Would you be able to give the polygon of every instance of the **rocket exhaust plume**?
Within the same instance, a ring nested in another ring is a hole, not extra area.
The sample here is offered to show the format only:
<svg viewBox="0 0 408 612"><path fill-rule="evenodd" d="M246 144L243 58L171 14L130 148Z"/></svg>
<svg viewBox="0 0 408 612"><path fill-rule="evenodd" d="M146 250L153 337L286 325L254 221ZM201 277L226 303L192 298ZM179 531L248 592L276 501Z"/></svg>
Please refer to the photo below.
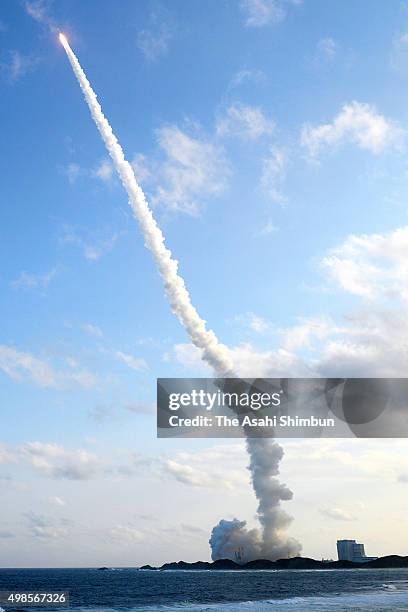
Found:
<svg viewBox="0 0 408 612"><path fill-rule="evenodd" d="M193 344L200 349L202 357L213 369L218 377L234 377L233 364L227 347L220 343L213 331L207 329L206 324L192 304L191 300L183 279L178 273L178 264L165 244L164 237L153 216L142 190L138 184L132 167L125 158L122 149L102 111L96 96L78 60L72 50L64 34L60 33L59 38L64 48L94 120L128 196L130 205L142 231L146 247L151 251L160 273L171 308L187 332ZM246 444L250 459L250 469L253 488L259 503L258 516L262 530L246 530L245 522L233 521L221 521L213 530L210 541L213 559L224 557L234 558L232 552L234 546L243 548L245 560L262 556L273 559L297 555L300 550L300 544L286 535L285 531L291 519L280 507L280 501L291 499L292 493L287 487L279 482L276 477L279 472L279 463L284 451L273 439L247 439Z"/></svg>

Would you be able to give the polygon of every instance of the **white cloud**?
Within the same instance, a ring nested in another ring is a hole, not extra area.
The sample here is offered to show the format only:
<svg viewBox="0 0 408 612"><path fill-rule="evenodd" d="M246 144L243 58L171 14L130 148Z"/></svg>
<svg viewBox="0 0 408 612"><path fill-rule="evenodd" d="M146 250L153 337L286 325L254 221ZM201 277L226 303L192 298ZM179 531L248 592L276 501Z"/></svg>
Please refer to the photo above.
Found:
<svg viewBox="0 0 408 612"><path fill-rule="evenodd" d="M111 182L113 177L113 167L112 163L108 160L102 160L97 167L93 170L91 174L92 176L101 180L106 183Z"/></svg>
<svg viewBox="0 0 408 612"><path fill-rule="evenodd" d="M48 272L42 275L31 274L24 271L21 272L19 277L12 281L11 285L13 289L46 289L58 273L58 269L59 268L55 267Z"/></svg>
<svg viewBox="0 0 408 612"><path fill-rule="evenodd" d="M143 403L131 403L125 405L124 408L130 412L136 414L146 414L151 415L155 414L156 410L156 408L155 404Z"/></svg>
<svg viewBox="0 0 408 612"><path fill-rule="evenodd" d="M290 376L357 377L405 377L408 366L408 353L405 340L408 335L408 315L401 309L386 310L372 307L369 311L365 310L348 316L340 326L326 317L317 317L303 320L292 327L276 330L281 339L281 349L266 351L249 344L244 344L229 350L240 376L262 376L267 377ZM200 352L190 345L184 345L184 350L175 352L176 359L189 370L198 371ZM301 357L300 351L307 349L308 357Z"/></svg>
<svg viewBox="0 0 408 612"><path fill-rule="evenodd" d="M73 382L81 387L89 389L96 387L99 383L98 377L94 374L85 369L84 369L62 374L61 386L71 385Z"/></svg>
<svg viewBox="0 0 408 612"><path fill-rule="evenodd" d="M73 184L77 180L81 173L81 169L79 165L76 163L72 162L67 165L67 166L64 171L64 172L67 177L70 184Z"/></svg>
<svg viewBox="0 0 408 612"><path fill-rule="evenodd" d="M262 227L258 233L259 236L268 236L278 231L279 229L273 222L270 218Z"/></svg>
<svg viewBox="0 0 408 612"><path fill-rule="evenodd" d="M34 69L38 65L39 59L29 56L24 55L20 52L16 50L9 51L9 60L5 62L0 62L0 73L4 74L9 81L14 82L18 80L26 74Z"/></svg>
<svg viewBox="0 0 408 612"><path fill-rule="evenodd" d="M170 16L168 12L162 9L154 11L150 14L149 21L149 27L139 31L137 37L137 44L139 49L148 61L154 61L168 52L170 42L173 35L173 29Z"/></svg>
<svg viewBox="0 0 408 612"><path fill-rule="evenodd" d="M258 333L264 333L268 331L271 327L269 322L263 318L253 313L252 312L249 316L249 325L252 330Z"/></svg>
<svg viewBox="0 0 408 612"><path fill-rule="evenodd" d="M28 15L36 21L42 25L48 27L52 32L56 32L57 30L54 20L51 17L49 13L53 0L27 0L25 3L25 9Z"/></svg>
<svg viewBox="0 0 408 612"><path fill-rule="evenodd" d="M317 45L317 58L319 59L332 60L337 52L337 45L333 38L327 37L320 40Z"/></svg>
<svg viewBox="0 0 408 612"><path fill-rule="evenodd" d="M208 532L200 527L183 523L180 526L181 530L186 532L190 535L188 536L194 535L198 536L202 535L207 536Z"/></svg>
<svg viewBox="0 0 408 612"><path fill-rule="evenodd" d="M20 351L13 347L5 345L0 345L0 369L13 380L19 382L30 381L42 387L64 388L73 384L88 388L96 386L98 381L94 375L86 370L78 370L66 372L56 370L47 362L26 352Z"/></svg>
<svg viewBox="0 0 408 612"><path fill-rule="evenodd" d="M0 464L13 462L15 460L15 456L13 452L8 449L2 444L0 442Z"/></svg>
<svg viewBox="0 0 408 612"><path fill-rule="evenodd" d="M21 454L30 464L33 468L42 474L47 477L58 479L79 480L87 480L104 473L105 467L101 460L91 453L83 449L68 450L56 444L51 443L33 442L25 444L21 449Z"/></svg>
<svg viewBox="0 0 408 612"><path fill-rule="evenodd" d="M5 464L18 461L28 465L43 477L64 480L87 480L100 478L125 477L133 476L141 470L144 476L148 474L155 479L169 478L184 485L200 488L240 490L239 488L248 484L249 476L246 466L247 459L243 443L206 448L198 452L175 451L170 454L154 456L126 453L127 462L121 466L110 459L102 458L84 449L68 449L54 443L37 442L28 442L20 447L6 451ZM51 496L47 499L51 504L61 507L65 506L65 501L57 496Z"/></svg>
<svg viewBox="0 0 408 612"><path fill-rule="evenodd" d="M65 224L62 229L60 240L61 243L75 246L81 249L86 259L90 261L99 261L102 257L113 249L117 242L120 236L119 232L107 237L96 238L95 233L97 232L81 231Z"/></svg>
<svg viewBox="0 0 408 612"><path fill-rule="evenodd" d="M383 377L404 377L408 368L408 353L405 340L408 335L408 315L401 309L384 310L372 308L349 316L340 325L325 317L316 317L302 320L294 326L282 329L274 328L266 321L260 322L261 334L265 335L269 330L276 331L281 340L281 349L272 351L261 350L248 343L232 349L230 353L234 360L238 374L244 376L274 376ZM175 352L176 359L188 369L198 369L199 351L190 345L184 345L184 350ZM308 357L300 357L300 351L307 349Z"/></svg>
<svg viewBox="0 0 408 612"><path fill-rule="evenodd" d="M92 479L126 477L134 475L136 463L130 450L127 454L122 448L116 456L120 459L125 455L125 462L121 463L115 460L113 456L109 457L105 453L99 456L83 448L70 449L53 442L30 441L18 447L8 448L0 447L0 463L28 466L41 476L48 478L60 480L78 480L83 481ZM66 505L65 499L54 495L48 497L48 502L53 505L61 507ZM152 460L148 457L139 456L139 464L144 468L152 466ZM95 443L95 440L88 439L88 443Z"/></svg>
<svg viewBox="0 0 408 612"><path fill-rule="evenodd" d="M109 534L111 538L121 540L123 544L128 544L140 541L145 538L145 534L138 528L132 525L125 525L119 524L114 527L110 529Z"/></svg>
<svg viewBox="0 0 408 612"><path fill-rule="evenodd" d="M57 375L51 366L44 361L26 352L19 351L13 347L4 345L0 345L0 369L15 381L19 381L27 379L41 386L48 387L53 387L57 386Z"/></svg>
<svg viewBox="0 0 408 612"><path fill-rule="evenodd" d="M82 325L82 329L89 335L98 338L102 338L104 334L102 330L97 326L89 323L87 323Z"/></svg>
<svg viewBox="0 0 408 612"><path fill-rule="evenodd" d="M34 19L39 22L44 22L47 18L47 11L49 7L49 3L44 0L35 0L33 1L27 1L25 4L25 8L28 14Z"/></svg>
<svg viewBox="0 0 408 612"><path fill-rule="evenodd" d="M251 343L245 343L229 350L237 373L240 377L265 377L300 376L311 376L311 369L294 354L284 349L264 351L259 351Z"/></svg>
<svg viewBox="0 0 408 612"><path fill-rule="evenodd" d="M180 482L187 485L197 487L220 487L222 488L228 485L228 481L215 475L210 473L206 470L199 469L185 463L184 460L182 462L168 458L161 461L161 472L165 474L170 475Z"/></svg>
<svg viewBox="0 0 408 612"><path fill-rule="evenodd" d="M379 377L405 377L408 366L408 355L405 339L408 333L408 318L403 311L394 310L386 311L372 309L348 317L347 321L348 325L338 328L327 340L320 352L319 358L316 364L316 371L322 376L358 377L362 376Z"/></svg>
<svg viewBox="0 0 408 612"><path fill-rule="evenodd" d="M53 539L69 536L69 531L67 528L63 519L58 520L42 515L40 515L34 512L26 512L24 515L27 521L30 534L34 537L45 539Z"/></svg>
<svg viewBox="0 0 408 612"><path fill-rule="evenodd" d="M289 353L295 353L297 350L310 347L316 340L323 340L337 331L333 321L327 317L319 316L308 318L300 318L297 324L287 328L279 328L270 321L254 313L249 313L247 318L249 327L251 330L263 336L274 334L280 338L280 344L283 349Z"/></svg>
<svg viewBox="0 0 408 612"><path fill-rule="evenodd" d="M192 137L175 126L170 126L161 127L157 133L159 145L165 153L167 158L159 167L159 185L153 199L154 203L159 203L170 209L197 215L203 198L220 194L225 188L230 172L220 147L207 140Z"/></svg>
<svg viewBox="0 0 408 612"><path fill-rule="evenodd" d="M160 55L164 55L168 50L168 45L170 38L168 31L164 28L157 32L154 32L150 30L143 30L138 33L138 46L140 50L148 60L156 60Z"/></svg>
<svg viewBox="0 0 408 612"><path fill-rule="evenodd" d="M230 348L229 352L239 376L255 376L276 377L281 376L404 377L408 369L408 351L405 343L408 333L408 315L404 312L408 297L408 225L388 233L356 236L349 236L342 245L330 251L322 260L323 267L343 290L366 300L366 308L347 316L339 324L327 317L318 316L302 319L293 326L281 329L255 314L250 315L249 327L263 336L273 332L280 340L280 349L262 350L249 343ZM200 351L190 344L176 344L173 350L173 357L188 370L206 374L206 369L202 364Z"/></svg>
<svg viewBox="0 0 408 612"><path fill-rule="evenodd" d="M395 146L401 146L404 133L394 122L378 113L374 106L354 101L345 105L331 123L324 124L314 127L307 124L303 126L301 137L301 144L308 149L311 155L315 157L324 147L335 147L344 144L353 144L362 149L367 150L374 154L379 154L388 147Z"/></svg>
<svg viewBox="0 0 408 612"><path fill-rule="evenodd" d="M134 156L131 165L134 171L138 183L142 184L146 181L151 178L151 171L149 167L148 161L144 155L139 153Z"/></svg>
<svg viewBox="0 0 408 612"><path fill-rule="evenodd" d="M59 507L63 507L66 506L66 503L61 497L57 496L51 496L47 499L50 503L51 504Z"/></svg>
<svg viewBox="0 0 408 612"><path fill-rule="evenodd" d="M251 81L259 83L266 80L266 75L262 70L256 69L242 68L235 74L231 81L231 86L236 87L240 86L245 83Z"/></svg>
<svg viewBox="0 0 408 612"><path fill-rule="evenodd" d="M249 475L246 469L246 458L243 444L216 446L196 452L189 452L181 451L174 453L171 457L161 456L153 464L153 470L160 476L170 476L183 485L199 488L228 489L232 491L240 490L249 484Z"/></svg>
<svg viewBox="0 0 408 612"><path fill-rule="evenodd" d="M382 297L398 298L408 302L408 225L388 233L380 234L350 235L340 246L333 249L323 258L321 264L335 282L346 292L371 300Z"/></svg>
<svg viewBox="0 0 408 612"><path fill-rule="evenodd" d="M398 72L402 73L407 73L408 69L408 33L405 32L398 35L393 39L391 57L391 67Z"/></svg>
<svg viewBox="0 0 408 612"><path fill-rule="evenodd" d="M347 512L339 508L324 508L319 511L324 516L331 519L339 521L351 521L355 518Z"/></svg>
<svg viewBox="0 0 408 612"><path fill-rule="evenodd" d="M316 339L323 340L329 336L334 330L334 326L333 322L326 318L322 317L316 317L308 319L304 319L298 324L289 328L279 330L284 348L289 351L294 351L311 346L312 341Z"/></svg>
<svg viewBox="0 0 408 612"><path fill-rule="evenodd" d="M261 184L271 201L280 204L286 204L286 198L282 192L282 182L285 177L285 173L287 162L287 157L285 151L277 146L271 147L267 156L262 161L262 167Z"/></svg>
<svg viewBox="0 0 408 612"><path fill-rule="evenodd" d="M300 5L302 0L241 0L241 8L245 17L245 25L248 27L261 27L280 22L286 17L287 7L289 5Z"/></svg>
<svg viewBox="0 0 408 612"><path fill-rule="evenodd" d="M255 140L264 135L270 135L275 128L275 124L272 120L267 118L260 107L251 106L238 103L228 107L223 115L217 120L216 129L217 135L221 137L230 136L240 137L246 140Z"/></svg>
<svg viewBox="0 0 408 612"><path fill-rule="evenodd" d="M146 361L142 358L131 355L117 350L114 354L116 358L120 361L124 363L130 368L136 371L143 371L149 368L148 367Z"/></svg>
<svg viewBox="0 0 408 612"><path fill-rule="evenodd" d="M107 404L97 404L88 411L89 416L98 423L101 423L110 419L114 418L115 414L114 410L112 406Z"/></svg>
<svg viewBox="0 0 408 612"><path fill-rule="evenodd" d="M101 180L103 182L107 184L111 183L114 178L114 169L112 164L109 159L102 159L96 166L90 169L81 167L77 162L70 162L66 167L62 169L63 174L65 174L70 184L74 184L79 177L83 177Z"/></svg>
<svg viewBox="0 0 408 612"><path fill-rule="evenodd" d="M395 452L389 453L390 441L378 439L372 440L317 439L313 440L288 441L285 445L284 467L288 469L288 473L292 475L299 474L299 465L303 465L307 469L314 479L320 480L324 478L332 480L334 472L336 475L336 482L371 481L368 486L372 487L372 482L395 483L396 477L407 465L406 454L407 440L393 440L392 442ZM353 504L353 511L360 505L356 500Z"/></svg>
<svg viewBox="0 0 408 612"><path fill-rule="evenodd" d="M285 376L339 376L404 377L408 368L408 353L405 340L408 335L408 316L402 308L384 308L375 301L384 296L401 297L404 304L407 299L407 260L408 229L402 228L385 236L371 236L353 237L334 253L327 255L325 264L344 289L359 296L370 297L370 309L349 315L339 324L326 317L315 317L303 319L291 327L280 329L254 314L250 320L251 328L263 335L272 331L280 340L280 349L262 350L249 343L228 349L238 375L251 377L256 376L272 377ZM188 370L206 373L201 363L201 352L190 344L179 344L174 347L174 358ZM342 266L340 259L348 256L353 264L353 273L351 279L346 275L352 264ZM365 260L368 256L375 262L367 264ZM376 272L367 274L367 265ZM300 356L305 349L308 356Z"/></svg>

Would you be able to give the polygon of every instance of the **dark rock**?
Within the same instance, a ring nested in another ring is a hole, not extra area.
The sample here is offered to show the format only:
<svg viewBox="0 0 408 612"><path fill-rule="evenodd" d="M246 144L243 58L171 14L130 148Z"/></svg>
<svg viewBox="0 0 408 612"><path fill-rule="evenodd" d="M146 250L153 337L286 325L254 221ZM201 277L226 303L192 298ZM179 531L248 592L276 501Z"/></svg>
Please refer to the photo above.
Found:
<svg viewBox="0 0 408 612"><path fill-rule="evenodd" d="M276 561L276 569L320 569L326 566L322 561L318 561L310 558L294 557L295 558L284 559L280 559Z"/></svg>
<svg viewBox="0 0 408 612"><path fill-rule="evenodd" d="M296 557L274 561L264 559L254 560L242 565L239 564L229 559L222 559L211 562L205 562L201 561L190 563L182 561L177 562L167 563L158 568L152 567L148 565L143 566L139 569L178 570L246 570L285 569L345 569L392 568L399 568L408 567L408 556L389 555L375 560L359 563L348 561L321 561L310 558Z"/></svg>
<svg viewBox="0 0 408 612"><path fill-rule="evenodd" d="M388 556L382 557L363 564L369 567L374 568L403 568L408 567L408 558L406 555L405 557L397 555L390 555Z"/></svg>
<svg viewBox="0 0 408 612"><path fill-rule="evenodd" d="M243 566L229 559L221 559L215 561L211 564L209 569L224 569L222 570L229 569L233 570L235 569L240 570Z"/></svg>

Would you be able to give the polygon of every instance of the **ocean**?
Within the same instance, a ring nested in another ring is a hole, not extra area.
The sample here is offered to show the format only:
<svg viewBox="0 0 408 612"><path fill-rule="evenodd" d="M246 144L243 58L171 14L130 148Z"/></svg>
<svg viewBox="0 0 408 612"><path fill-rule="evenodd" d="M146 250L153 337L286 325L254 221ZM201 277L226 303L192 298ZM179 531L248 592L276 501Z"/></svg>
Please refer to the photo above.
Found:
<svg viewBox="0 0 408 612"><path fill-rule="evenodd" d="M69 591L69 606L49 606L45 607L0 605L2 610L36 611L69 610L76 612L149 612L158 611L209 612L294 610L309 611L315 610L340 612L353 610L408 611L408 569L322 570L234 571L159 571L119 568L106 571L94 569L0 569L0 591L51 592Z"/></svg>

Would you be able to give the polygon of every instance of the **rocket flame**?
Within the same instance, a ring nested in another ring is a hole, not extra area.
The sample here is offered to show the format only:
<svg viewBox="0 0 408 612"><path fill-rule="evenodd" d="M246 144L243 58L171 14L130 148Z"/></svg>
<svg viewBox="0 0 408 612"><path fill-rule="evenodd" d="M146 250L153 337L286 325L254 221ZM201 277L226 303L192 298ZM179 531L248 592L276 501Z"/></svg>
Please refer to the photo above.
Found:
<svg viewBox="0 0 408 612"><path fill-rule="evenodd" d="M67 46L68 42L67 38L61 31L59 34L59 40L61 44L65 47Z"/></svg>

